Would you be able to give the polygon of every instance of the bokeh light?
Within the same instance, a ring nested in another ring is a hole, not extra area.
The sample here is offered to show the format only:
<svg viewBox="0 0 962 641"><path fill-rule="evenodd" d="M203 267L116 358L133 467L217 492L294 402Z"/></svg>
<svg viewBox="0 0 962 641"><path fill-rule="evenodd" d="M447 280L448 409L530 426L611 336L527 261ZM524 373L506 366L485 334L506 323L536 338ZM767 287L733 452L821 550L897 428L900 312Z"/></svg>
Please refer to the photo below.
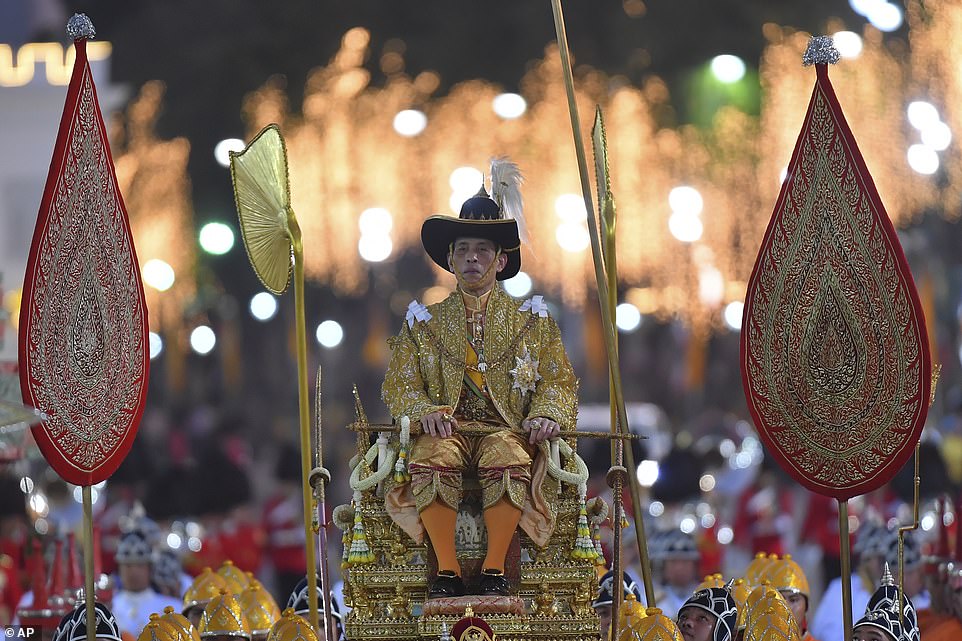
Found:
<svg viewBox="0 0 962 641"><path fill-rule="evenodd" d="M263 322L272 319L278 310L278 302L275 296L267 292L259 292L252 297L249 304L250 313L256 319Z"/></svg>
<svg viewBox="0 0 962 641"><path fill-rule="evenodd" d="M502 93L495 97L492 104L494 112L500 117L506 119L514 119L519 117L525 113L527 106L525 99L517 93Z"/></svg>
<svg viewBox="0 0 962 641"><path fill-rule="evenodd" d="M202 227L199 233L199 242L202 249L206 252L213 255L221 255L225 254L231 250L234 244L235 238L234 233L230 226L220 222L209 222Z"/></svg>
<svg viewBox="0 0 962 641"><path fill-rule="evenodd" d="M393 121L393 126L396 132L405 137L414 137L421 133L427 126L427 118L425 114L419 110L407 109L397 113Z"/></svg>
<svg viewBox="0 0 962 641"><path fill-rule="evenodd" d="M149 286L161 292L167 291L175 283L175 274L173 268L166 262L160 259L150 259L142 266L142 276L145 283Z"/></svg>
<svg viewBox="0 0 962 641"><path fill-rule="evenodd" d="M206 325L200 325L191 332L189 341L192 349L198 354L205 355L212 351L216 344L216 336L212 328Z"/></svg>
<svg viewBox="0 0 962 641"><path fill-rule="evenodd" d="M319 324L316 330L316 338L319 344L328 349L336 347L342 342L344 335L343 328L337 321L331 320L325 320Z"/></svg>
<svg viewBox="0 0 962 641"><path fill-rule="evenodd" d="M723 54L713 58L710 65L712 73L720 82L728 84L736 82L740 80L744 77L746 70L746 66L743 60L736 56L728 54Z"/></svg>
<svg viewBox="0 0 962 641"><path fill-rule="evenodd" d="M230 165L230 158L229 154L231 151L238 152L243 151L245 144L243 140L236 138L229 138L220 141L215 145L214 152L215 159L218 164L225 168Z"/></svg>

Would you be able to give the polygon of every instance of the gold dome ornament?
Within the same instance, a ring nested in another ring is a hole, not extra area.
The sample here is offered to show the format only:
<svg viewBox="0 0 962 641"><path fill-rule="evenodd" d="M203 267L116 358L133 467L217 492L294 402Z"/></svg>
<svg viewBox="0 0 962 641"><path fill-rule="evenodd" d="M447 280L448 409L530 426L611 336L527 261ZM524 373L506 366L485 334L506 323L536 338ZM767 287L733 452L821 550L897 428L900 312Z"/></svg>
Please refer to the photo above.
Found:
<svg viewBox="0 0 962 641"><path fill-rule="evenodd" d="M619 641L635 641L640 638L641 623L647 616L645 609L632 592L626 592L619 613Z"/></svg>
<svg viewBox="0 0 962 641"><path fill-rule="evenodd" d="M746 632L760 619L768 619L775 615L785 619L790 623L794 623L794 616L785 598L776 590L764 582L750 594L744 609L745 614L744 621Z"/></svg>
<svg viewBox="0 0 962 641"><path fill-rule="evenodd" d="M750 612L744 637L746 641L800 641L800 633L789 605L781 595L776 593L766 593Z"/></svg>
<svg viewBox="0 0 962 641"><path fill-rule="evenodd" d="M661 609L654 607L645 609L646 616L637 622L631 638L640 641L684 641L675 622L663 614Z"/></svg>
<svg viewBox="0 0 962 641"><path fill-rule="evenodd" d="M747 601L751 591L745 579L741 578L733 580L726 586L736 604L737 609L739 613L738 621L736 626L739 630L744 629L745 623L742 612L746 610L747 606Z"/></svg>
<svg viewBox="0 0 962 641"><path fill-rule="evenodd" d="M313 628L309 625L306 619L296 614L292 608L286 608L282 613L280 618L275 622L267 636L267 641L318 641L317 635Z"/></svg>
<svg viewBox="0 0 962 641"><path fill-rule="evenodd" d="M790 555L785 555L780 559L773 563L768 574L769 580L773 587L780 592L788 592L792 594L801 594L808 599L810 592L809 584L801 567L794 561Z"/></svg>
<svg viewBox="0 0 962 641"><path fill-rule="evenodd" d="M695 590L696 592L705 589L714 587L715 588L722 588L726 586L723 575L719 573L706 575L701 584L698 585Z"/></svg>
<svg viewBox="0 0 962 641"><path fill-rule="evenodd" d="M162 615L159 616L160 620L168 622L177 631L179 641L200 641L200 637L197 630L184 615L176 612L172 606L166 606Z"/></svg>
<svg viewBox="0 0 962 641"><path fill-rule="evenodd" d="M182 641L181 633L172 623L166 620L162 619L160 615L155 613L150 615L149 621L144 627L138 636L136 641Z"/></svg>
<svg viewBox="0 0 962 641"><path fill-rule="evenodd" d="M227 585L228 590L235 595L239 595L249 584L249 579L246 573L233 564L232 560L226 560L216 572L220 576L223 578Z"/></svg>
<svg viewBox="0 0 962 641"><path fill-rule="evenodd" d="M253 635L267 635L275 622L280 618L281 614L279 607L269 592L263 589L259 583L247 586L237 598L248 621Z"/></svg>
<svg viewBox="0 0 962 641"><path fill-rule="evenodd" d="M739 607L737 628L746 628L749 623L752 614L759 602L767 598L775 598L784 599L774 587L766 580L762 580L761 584L753 589L749 594L746 599L743 606Z"/></svg>
<svg viewBox="0 0 962 641"><path fill-rule="evenodd" d="M182 613L186 614L187 611L194 607L205 607L209 601L219 594L221 590L229 590L228 584L224 578L218 574L212 571L211 567L205 567L201 573L196 577L191 585L184 594Z"/></svg>
<svg viewBox="0 0 962 641"><path fill-rule="evenodd" d="M770 562L769 556L765 552L760 552L755 555L754 559L750 562L745 571L744 578L750 589L754 589L760 584L763 577Z"/></svg>
<svg viewBox="0 0 962 641"><path fill-rule="evenodd" d="M250 640L252 636L251 628L238 600L233 594L222 591L219 595L213 598L206 607L202 616L198 629L201 639L218 636L226 636L244 638Z"/></svg>

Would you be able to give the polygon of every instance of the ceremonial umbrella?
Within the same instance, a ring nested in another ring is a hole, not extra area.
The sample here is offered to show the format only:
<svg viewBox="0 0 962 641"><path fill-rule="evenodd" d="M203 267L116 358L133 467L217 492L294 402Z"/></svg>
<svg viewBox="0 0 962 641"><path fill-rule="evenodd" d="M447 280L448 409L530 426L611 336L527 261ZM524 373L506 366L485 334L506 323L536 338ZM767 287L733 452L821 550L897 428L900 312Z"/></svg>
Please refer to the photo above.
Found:
<svg viewBox="0 0 962 641"><path fill-rule="evenodd" d="M883 485L903 466L918 442L929 405L931 365L923 311L905 256L829 80L827 64L839 60L829 37L813 38L803 60L816 66L816 82L805 119L748 285L741 334L741 372L749 410L767 450L790 476L812 491L838 499L843 571L842 579L846 635L851 635L847 500Z"/></svg>
<svg viewBox="0 0 962 641"><path fill-rule="evenodd" d="M19 336L19 369L23 402L43 412L49 420L32 427L34 439L49 464L64 480L83 487L84 536L88 636L93 639L94 567L91 486L108 478L120 465L132 445L146 400L149 363L147 355L148 325L143 286L127 214L117 181L106 131L86 53L86 40L95 36L94 26L84 14L75 14L68 23L67 32L74 42L76 57L29 254L21 302Z"/></svg>

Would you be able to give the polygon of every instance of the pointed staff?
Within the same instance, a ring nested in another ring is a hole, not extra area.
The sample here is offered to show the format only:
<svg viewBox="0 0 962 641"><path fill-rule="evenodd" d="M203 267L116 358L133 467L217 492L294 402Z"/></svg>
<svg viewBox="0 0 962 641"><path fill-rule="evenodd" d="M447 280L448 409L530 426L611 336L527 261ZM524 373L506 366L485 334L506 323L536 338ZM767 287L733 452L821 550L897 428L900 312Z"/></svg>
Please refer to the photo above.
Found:
<svg viewBox="0 0 962 641"><path fill-rule="evenodd" d="M608 357L610 380L617 417L617 429L628 434L629 429L622 388L616 335L609 305L609 287L605 275L599 234L594 212L578 112L575 98L572 74L560 0L551 0L557 39L559 47L582 189L586 210L599 300L602 316L606 349ZM656 604L648 555L647 542L637 492L637 480L633 474L625 474L629 481L635 506L633 513L637 534L637 541L646 595L646 602L651 608ZM613 618L612 626L617 626L617 620ZM620 528L620 522L613 527Z"/></svg>
<svg viewBox="0 0 962 641"><path fill-rule="evenodd" d="M262 130L242 152L230 152L230 165L236 205L245 246L252 266L261 283L274 294L282 294L288 288L293 261L299 412L299 427L302 480L309 480L311 471L310 416L310 400L307 377L307 350L304 293L303 245L300 229L290 202L286 148L278 126L272 123ZM318 630L317 582L311 578L317 570L312 530L313 497L308 483L302 481L309 610L309 623Z"/></svg>
<svg viewBox="0 0 962 641"><path fill-rule="evenodd" d="M323 625L324 639L331 640L336 638L331 601L331 594L328 561L327 529L328 525L326 506L326 486L330 481L330 473L323 465L321 384L322 376L321 368L318 366L315 387L315 454L314 467L311 472L309 479L310 486L313 488L316 505L314 520L314 531L317 536L318 555L320 566L320 587L324 609Z"/></svg>

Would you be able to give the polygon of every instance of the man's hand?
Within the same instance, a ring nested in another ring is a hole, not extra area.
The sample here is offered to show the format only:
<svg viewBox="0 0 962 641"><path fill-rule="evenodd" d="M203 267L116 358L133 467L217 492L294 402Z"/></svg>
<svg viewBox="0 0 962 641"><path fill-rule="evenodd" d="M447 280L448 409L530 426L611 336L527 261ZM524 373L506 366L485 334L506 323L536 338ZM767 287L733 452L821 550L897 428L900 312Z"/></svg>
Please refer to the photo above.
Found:
<svg viewBox="0 0 962 641"><path fill-rule="evenodd" d="M558 436L561 430L560 425L556 422L548 418L543 417L527 418L522 423L522 428L529 433L529 443L533 445Z"/></svg>
<svg viewBox="0 0 962 641"><path fill-rule="evenodd" d="M451 436L458 425L456 419L449 415L443 412L433 412L421 417L422 432L437 437L442 438Z"/></svg>

